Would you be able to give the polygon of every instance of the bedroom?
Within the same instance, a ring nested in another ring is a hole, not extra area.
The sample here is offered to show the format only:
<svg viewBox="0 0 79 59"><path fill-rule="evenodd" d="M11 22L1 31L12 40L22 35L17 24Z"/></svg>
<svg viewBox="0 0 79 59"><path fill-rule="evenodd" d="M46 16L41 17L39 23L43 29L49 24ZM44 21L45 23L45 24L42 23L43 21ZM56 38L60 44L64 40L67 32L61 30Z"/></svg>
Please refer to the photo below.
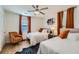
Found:
<svg viewBox="0 0 79 59"><path fill-rule="evenodd" d="M15 46L16 48L17 46L19 44L17 44L9 46L10 45L9 43L8 47L5 48L5 45L3 49L2 48L4 44L10 42L9 37L9 32L18 32L19 34L19 18L21 14L22 16L20 17L23 17L27 19L27 16L31 16L31 32L35 32L33 34L36 32L38 32L40 28L45 28L46 29L50 28L54 30L53 33L56 37L58 33L57 30L57 24L58 26L57 19L57 14L58 12L67 10L68 8L75 7L75 6L69 5L39 5L38 9L39 8L40 9L41 8L48 7L48 9L47 10L43 10L41 11L45 13L45 15L40 14L34 15L33 12L28 12L28 10L34 10L32 6L33 5L11 5L13 6L3 5L5 6L0 6L0 14L1 12L0 17L3 17L0 19L4 19L5 20L0 20L0 21L2 25L0 26L1 28L0 32L4 32L0 34L0 36L2 39L0 42L0 46L1 44L0 49L3 51L1 53L5 54L4 53L8 54L9 52L9 54L19 52L18 50L20 49L22 51L23 48L26 48L26 45L28 48L29 45L30 44L24 41L21 43L19 43L23 46L18 46L18 47L16 50L17 51L15 51L12 50L14 45L14 49L15 50ZM79 11L79 6L76 6L76 7L74 13L74 19L76 19L74 22L74 28L79 28L79 22L78 24L79 19L78 21L79 17L78 16L79 12L78 9ZM55 19L54 20L54 24L50 26L50 25L47 24L47 20L51 18ZM26 35L28 35L24 33L23 38L24 39L26 40ZM63 21L63 27L65 27L66 22L65 24ZM65 15L63 17L64 19L66 14L65 13L65 12L64 13ZM33 39L32 42L35 42ZM34 34L37 35L37 34L38 33ZM10 49L10 50L8 49L9 47ZM36 37L39 39L37 36ZM44 33L43 35L45 35ZM47 39L47 36L46 37Z"/></svg>

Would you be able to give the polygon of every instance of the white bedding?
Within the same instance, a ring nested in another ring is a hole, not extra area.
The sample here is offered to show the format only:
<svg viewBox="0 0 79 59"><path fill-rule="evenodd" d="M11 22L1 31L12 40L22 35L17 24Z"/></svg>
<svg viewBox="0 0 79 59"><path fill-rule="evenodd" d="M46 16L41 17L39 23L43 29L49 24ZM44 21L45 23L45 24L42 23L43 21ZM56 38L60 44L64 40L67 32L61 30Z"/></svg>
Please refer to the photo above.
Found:
<svg viewBox="0 0 79 59"><path fill-rule="evenodd" d="M79 54L79 41L73 40L63 39L62 41L62 39L58 37L54 37L54 38L41 42L40 45L39 49L37 53L40 54L56 54L54 53L63 54ZM71 39L73 39L72 37Z"/></svg>
<svg viewBox="0 0 79 59"><path fill-rule="evenodd" d="M31 45L34 45L40 42L48 39L48 33L44 33L36 32L31 32L33 33L28 33L27 36L28 39L29 37Z"/></svg>

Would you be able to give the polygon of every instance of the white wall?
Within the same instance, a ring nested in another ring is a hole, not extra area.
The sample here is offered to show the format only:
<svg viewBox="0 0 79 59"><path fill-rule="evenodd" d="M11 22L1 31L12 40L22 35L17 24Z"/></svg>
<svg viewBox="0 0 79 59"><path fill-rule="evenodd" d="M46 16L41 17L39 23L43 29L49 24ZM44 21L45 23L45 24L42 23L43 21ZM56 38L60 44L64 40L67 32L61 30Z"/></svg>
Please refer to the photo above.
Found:
<svg viewBox="0 0 79 59"><path fill-rule="evenodd" d="M5 12L5 28L6 38L6 42L9 42L9 32L15 31L18 32L19 30L19 15L18 14L6 11Z"/></svg>
<svg viewBox="0 0 79 59"><path fill-rule="evenodd" d="M34 32L38 31L39 29L39 28L43 27L43 19L39 17L31 17L31 31Z"/></svg>
<svg viewBox="0 0 79 59"><path fill-rule="evenodd" d="M2 7L0 5L0 52L2 50L3 46L5 43L5 37L4 30L5 32L4 28L5 30L4 25L4 11Z"/></svg>
<svg viewBox="0 0 79 59"><path fill-rule="evenodd" d="M46 12L46 14L44 18L43 19L43 23L45 28L49 28L49 25L47 24L47 20L53 17L55 20L55 24L53 24L53 26L50 27L52 28L53 27L55 30L54 29L54 34L57 35L57 12L61 11L59 10L61 9L57 9L56 10L57 6L52 7L52 6L47 7L50 9L46 10L49 12ZM53 8L54 8L54 9L53 10Z"/></svg>

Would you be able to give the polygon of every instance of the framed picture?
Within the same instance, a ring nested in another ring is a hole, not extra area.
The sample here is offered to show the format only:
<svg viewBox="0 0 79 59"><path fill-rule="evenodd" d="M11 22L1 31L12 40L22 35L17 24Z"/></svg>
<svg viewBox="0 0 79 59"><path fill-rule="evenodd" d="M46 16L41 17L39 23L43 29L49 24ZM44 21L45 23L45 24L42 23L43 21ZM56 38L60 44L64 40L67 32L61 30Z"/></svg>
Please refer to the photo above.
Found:
<svg viewBox="0 0 79 59"><path fill-rule="evenodd" d="M51 18L47 20L47 24L49 25L53 25L51 24L55 23L54 18Z"/></svg>

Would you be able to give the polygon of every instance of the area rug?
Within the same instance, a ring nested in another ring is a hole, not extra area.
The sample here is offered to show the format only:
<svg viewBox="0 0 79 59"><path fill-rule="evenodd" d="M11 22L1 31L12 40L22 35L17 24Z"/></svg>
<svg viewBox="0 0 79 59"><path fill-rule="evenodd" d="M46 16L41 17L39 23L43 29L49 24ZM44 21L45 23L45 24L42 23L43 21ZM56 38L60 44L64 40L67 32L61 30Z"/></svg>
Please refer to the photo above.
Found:
<svg viewBox="0 0 79 59"><path fill-rule="evenodd" d="M36 45L28 47L29 48L24 48L21 52L17 52L14 54L37 54L37 52L39 48L39 44L36 44Z"/></svg>

